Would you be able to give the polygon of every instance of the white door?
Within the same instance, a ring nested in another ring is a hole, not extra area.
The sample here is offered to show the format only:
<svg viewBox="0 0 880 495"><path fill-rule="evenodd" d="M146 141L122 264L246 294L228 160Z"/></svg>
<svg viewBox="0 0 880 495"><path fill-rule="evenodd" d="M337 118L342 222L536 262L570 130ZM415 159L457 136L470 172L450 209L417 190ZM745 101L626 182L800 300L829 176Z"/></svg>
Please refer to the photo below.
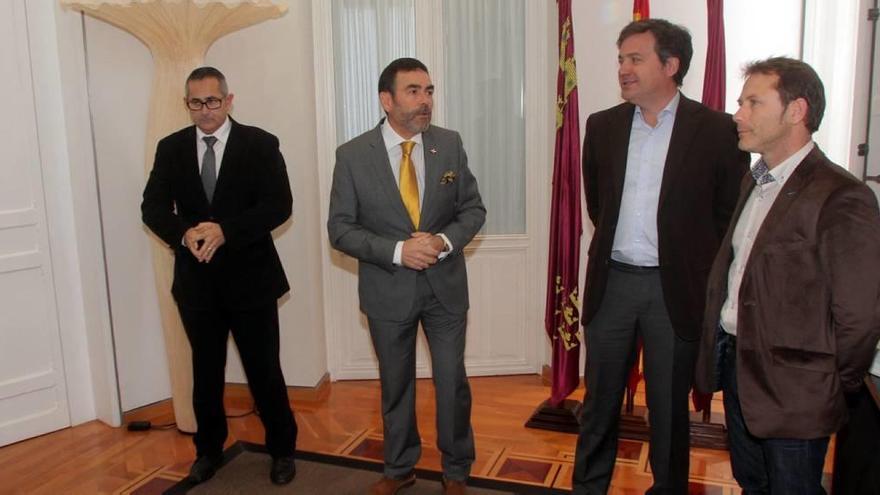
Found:
<svg viewBox="0 0 880 495"><path fill-rule="evenodd" d="M0 122L0 148L3 152L0 168L0 446L66 427L70 424L52 275L37 132L24 0L0 1L0 92L4 97L4 114Z"/></svg>

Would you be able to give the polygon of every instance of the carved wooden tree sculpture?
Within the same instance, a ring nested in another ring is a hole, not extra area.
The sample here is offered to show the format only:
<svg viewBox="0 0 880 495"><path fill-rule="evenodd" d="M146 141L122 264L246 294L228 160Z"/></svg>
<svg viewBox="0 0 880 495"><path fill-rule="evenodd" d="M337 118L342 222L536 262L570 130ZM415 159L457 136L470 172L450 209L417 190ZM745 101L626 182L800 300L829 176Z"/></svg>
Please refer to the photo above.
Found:
<svg viewBox="0 0 880 495"><path fill-rule="evenodd" d="M63 5L113 25L133 35L147 46L153 56L154 68L147 130L145 168L146 174L151 170L155 146L160 138L191 123L183 102L184 80L193 69L202 65L208 48L218 39L227 34L284 14L287 9L286 3L269 0L60 0ZM170 370L174 413L178 429L185 432L195 432L196 424L191 404L192 386L191 351L170 291L173 272L173 255L158 238L154 238L152 249L159 303Z"/></svg>

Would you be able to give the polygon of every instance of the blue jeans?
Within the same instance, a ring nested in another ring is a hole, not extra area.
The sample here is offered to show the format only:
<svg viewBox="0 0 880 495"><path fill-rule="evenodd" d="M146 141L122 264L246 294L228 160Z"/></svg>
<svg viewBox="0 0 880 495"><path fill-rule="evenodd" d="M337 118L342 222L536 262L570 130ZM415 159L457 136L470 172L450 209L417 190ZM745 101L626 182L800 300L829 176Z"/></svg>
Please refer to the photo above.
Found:
<svg viewBox="0 0 880 495"><path fill-rule="evenodd" d="M809 495L826 493L821 484L822 473L829 437L813 439L757 438L750 433L745 423L739 401L736 373L736 338L720 330L719 340L720 382L722 388L731 462L734 476L743 491L743 495L760 494L787 495Z"/></svg>

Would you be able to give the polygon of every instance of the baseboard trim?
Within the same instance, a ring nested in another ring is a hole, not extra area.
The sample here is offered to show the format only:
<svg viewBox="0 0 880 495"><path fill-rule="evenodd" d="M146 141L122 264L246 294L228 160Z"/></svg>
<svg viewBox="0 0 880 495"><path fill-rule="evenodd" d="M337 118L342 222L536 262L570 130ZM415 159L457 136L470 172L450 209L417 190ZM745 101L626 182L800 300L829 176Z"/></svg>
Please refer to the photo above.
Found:
<svg viewBox="0 0 880 495"><path fill-rule="evenodd" d="M308 402L324 400L330 392L330 377L329 372L325 372L314 386L288 386L288 396L294 403L294 409L298 400ZM152 411L159 406L170 404L172 399L168 398L123 412L123 426L130 422L150 418ZM234 397L249 396L250 392L246 383L237 383L227 382L225 388L227 397ZM227 414L234 415L243 412L228 407Z"/></svg>

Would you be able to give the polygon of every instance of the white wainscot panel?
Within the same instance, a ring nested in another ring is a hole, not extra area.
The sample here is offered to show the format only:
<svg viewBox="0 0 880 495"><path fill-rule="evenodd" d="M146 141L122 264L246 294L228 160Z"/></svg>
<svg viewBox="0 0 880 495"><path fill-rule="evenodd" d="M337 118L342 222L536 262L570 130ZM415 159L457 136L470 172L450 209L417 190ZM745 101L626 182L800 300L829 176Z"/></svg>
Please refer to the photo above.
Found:
<svg viewBox="0 0 880 495"><path fill-rule="evenodd" d="M466 252L468 263L470 306L467 335L466 362L469 376L535 373L534 356L535 351L533 333L527 326L527 289L526 284L527 244L517 242L500 242L489 238L481 241L479 247L470 246Z"/></svg>
<svg viewBox="0 0 880 495"><path fill-rule="evenodd" d="M34 377L53 369L53 339L58 338L50 333L55 327L53 323L46 321L50 310L46 306L46 281L41 267L34 267L1 274L0 279L0 294L4 295L0 300L0 315L4 315L0 323L0 335L2 335L2 359L0 359L0 396L9 395L4 392L17 387L11 377ZM16 256L12 258L28 258L24 256Z"/></svg>
<svg viewBox="0 0 880 495"><path fill-rule="evenodd" d="M36 253L38 249L38 239L39 233L34 225L17 225L4 228L2 223L10 217L15 215L8 215L0 211L0 259L14 255L18 255L24 253ZM3 271L3 262L0 260L0 271ZM30 210L31 214L35 210Z"/></svg>

